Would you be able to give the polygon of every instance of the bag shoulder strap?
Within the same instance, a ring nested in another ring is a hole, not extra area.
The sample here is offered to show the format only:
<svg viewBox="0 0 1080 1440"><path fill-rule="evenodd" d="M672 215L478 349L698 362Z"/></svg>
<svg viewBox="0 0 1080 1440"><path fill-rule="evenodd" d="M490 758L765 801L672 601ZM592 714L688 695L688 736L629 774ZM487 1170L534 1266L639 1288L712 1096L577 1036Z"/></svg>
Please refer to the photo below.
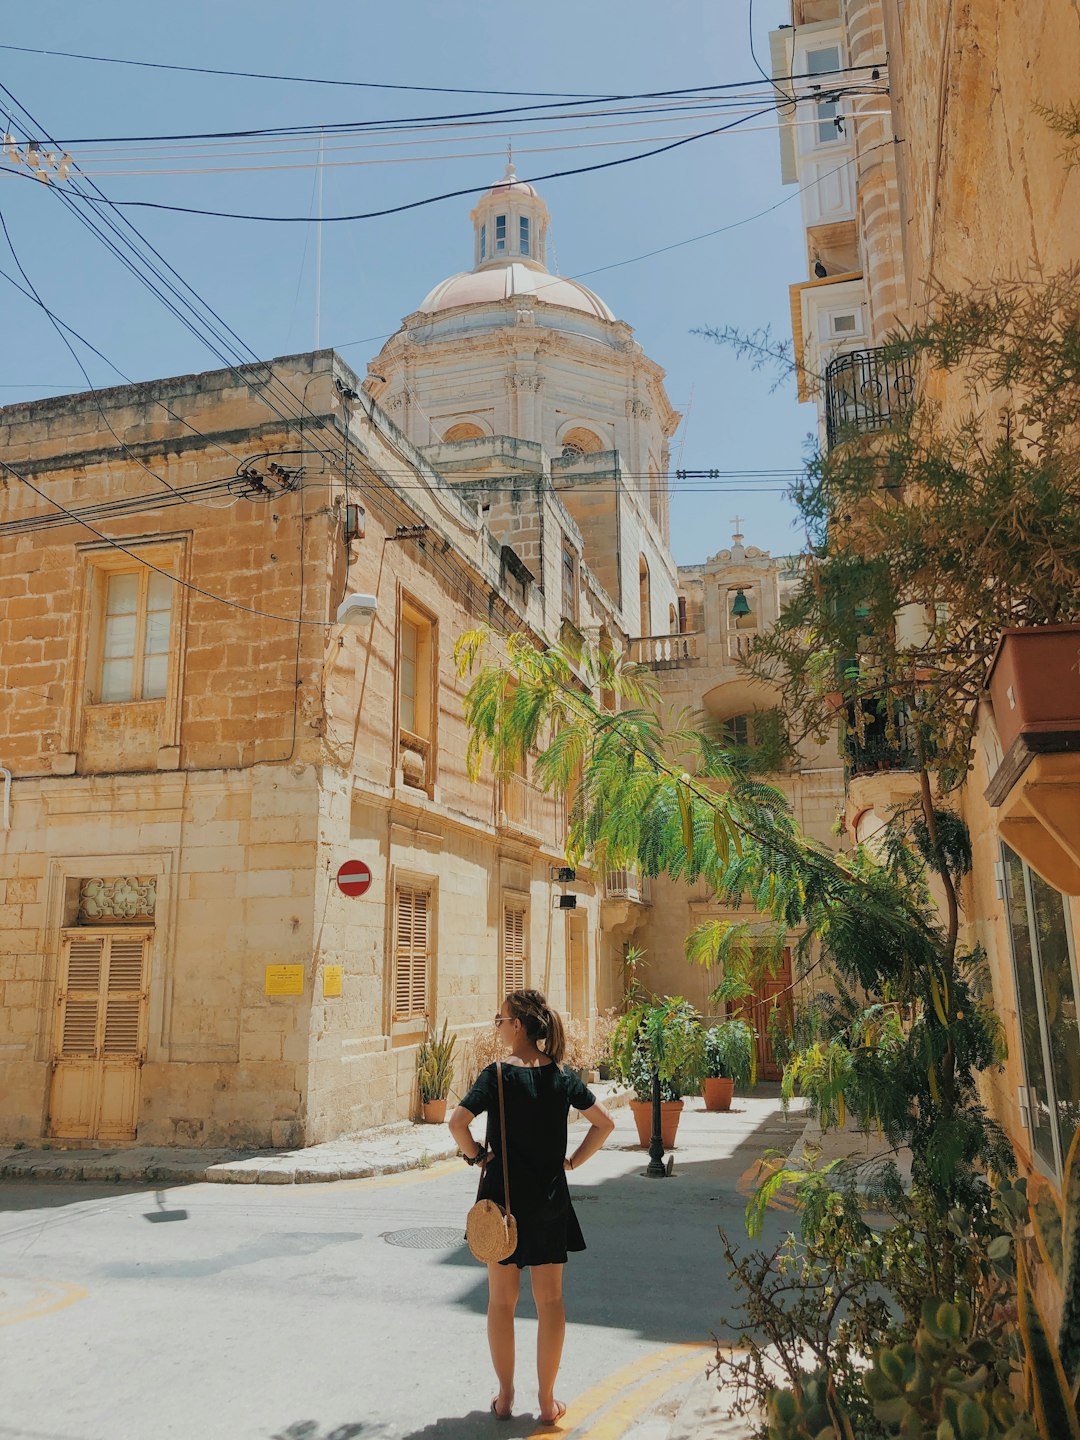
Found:
<svg viewBox="0 0 1080 1440"><path fill-rule="evenodd" d="M506 1124L502 1062L496 1062L499 1104L501 1155L504 1183L505 1212L508 1217L511 1213L509 1187L509 1179L507 1155Z"/></svg>
<svg viewBox="0 0 1080 1440"><path fill-rule="evenodd" d="M500 1129L501 1157L504 1181L504 1206L507 1217L511 1214L510 1206L508 1164L507 1159L505 1105L502 1068L502 1062L496 1062ZM479 1200L485 1175L486 1164L481 1166L481 1171L477 1194ZM485 1149L490 1149L488 1142L490 1138L490 1113L485 1142Z"/></svg>

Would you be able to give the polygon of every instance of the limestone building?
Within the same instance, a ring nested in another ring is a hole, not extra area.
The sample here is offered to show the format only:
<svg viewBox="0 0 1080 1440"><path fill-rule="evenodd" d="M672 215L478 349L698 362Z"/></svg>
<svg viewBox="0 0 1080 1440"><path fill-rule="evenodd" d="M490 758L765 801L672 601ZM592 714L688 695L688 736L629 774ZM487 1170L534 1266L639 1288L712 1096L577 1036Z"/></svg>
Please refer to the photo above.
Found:
<svg viewBox="0 0 1080 1440"><path fill-rule="evenodd" d="M9 468L0 484L0 1136L17 1140L274 1145L310 1143L414 1113L414 1050L428 1023L446 1020L462 1035L489 1021L506 989L534 983L579 1020L618 1000L620 950L603 932L604 878L580 870L576 911L557 909L565 813L532 785L527 762L505 782L468 780L455 638L480 622L551 639L570 630L621 651L636 637L678 629L677 577L667 546L667 441L677 422L657 367L596 296L544 269L546 211L540 197L508 176L475 209L475 270L439 285L384 349L364 382L332 351L14 406L0 410L0 445ZM366 894L347 894L336 881L345 861L371 877ZM338 619L346 595L366 596Z"/></svg>
<svg viewBox="0 0 1080 1440"><path fill-rule="evenodd" d="M771 35L776 83L801 93L781 133L782 178L800 187L806 238L806 274L790 286L801 398L816 401L823 445L836 444L841 430L871 434L910 404L915 378L882 348L892 327L918 317L940 288L958 290L1004 276L1046 277L1075 264L1080 215L1080 169L1067 163L1044 109L1074 105L1080 50L1076 16L1052 0L983 0L945 9L929 0L792 0L791 23ZM1077 945L1080 928L1080 705L1075 660L1060 671L1057 718L1012 735L999 734L1004 715L987 700L979 708L975 768L957 801L972 834L975 861L963 905L967 944L981 943L990 959L996 1007L1004 1022L1010 1051L1004 1075L986 1076L987 1098L1026 1168L1056 1181L1080 1111L1080 972ZM911 757L890 746L870 757L848 743L847 826L851 839L864 839L916 788ZM958 422L967 412L964 375L928 379L945 420ZM856 75L870 93L853 98L842 93ZM809 76L820 88L791 87L790 75Z"/></svg>
<svg viewBox="0 0 1080 1440"><path fill-rule="evenodd" d="M787 595L798 580L798 560L773 556L745 541L737 528L730 545L700 564L679 567L680 594L686 623L682 634L631 641L631 654L652 670L665 709L677 724L681 713L698 713L715 727L735 755L746 755L761 738L761 728L781 697L774 688L747 675L742 666L760 636L775 624ZM630 874L619 878L622 889L617 899L611 895L604 913L606 934L645 950L643 980L657 992L686 995L706 1017L722 1018L724 1008L710 999L723 974L687 964L686 937L706 920L726 920L764 929L772 923L745 903L738 910L725 907L703 881L692 887L664 876L650 880ZM763 777L783 791L803 832L825 846L836 848L836 822L844 807L844 770L834 733L822 744L805 743L780 772ZM776 1005L788 1012L802 989L792 958L795 936L778 969L764 980L747 1007L758 1038L758 1073L765 1078L778 1078L769 1035L769 1015Z"/></svg>

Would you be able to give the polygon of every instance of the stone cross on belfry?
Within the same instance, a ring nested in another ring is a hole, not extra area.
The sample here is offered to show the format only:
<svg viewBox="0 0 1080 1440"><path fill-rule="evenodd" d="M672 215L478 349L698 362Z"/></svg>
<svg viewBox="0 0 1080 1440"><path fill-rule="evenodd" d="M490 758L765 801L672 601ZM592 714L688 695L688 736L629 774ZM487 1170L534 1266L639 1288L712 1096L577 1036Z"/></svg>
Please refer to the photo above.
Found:
<svg viewBox="0 0 1080 1440"><path fill-rule="evenodd" d="M733 540L740 543L744 538L741 532L741 526L743 522L743 518L737 514L731 522L734 525Z"/></svg>

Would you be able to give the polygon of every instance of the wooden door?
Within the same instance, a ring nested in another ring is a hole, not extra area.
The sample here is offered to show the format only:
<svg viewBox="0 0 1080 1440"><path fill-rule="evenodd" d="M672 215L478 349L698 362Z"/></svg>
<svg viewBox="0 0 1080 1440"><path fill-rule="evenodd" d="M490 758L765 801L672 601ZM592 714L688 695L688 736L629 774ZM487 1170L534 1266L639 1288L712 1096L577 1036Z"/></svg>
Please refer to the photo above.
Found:
<svg viewBox="0 0 1080 1440"><path fill-rule="evenodd" d="M758 1079L779 1080L783 1073L773 1052L770 1035L770 1019L777 1007L781 1009L786 1023L790 1021L792 1010L792 962L790 949L785 948L781 964L774 975L767 975L758 983L753 996L733 1007L735 1013L748 1020L755 1032Z"/></svg>
<svg viewBox="0 0 1080 1440"><path fill-rule="evenodd" d="M152 932L121 928L111 931L71 930L63 934L49 1109L48 1134L54 1138L128 1140L136 1137L140 1072L146 1048L149 957Z"/></svg>

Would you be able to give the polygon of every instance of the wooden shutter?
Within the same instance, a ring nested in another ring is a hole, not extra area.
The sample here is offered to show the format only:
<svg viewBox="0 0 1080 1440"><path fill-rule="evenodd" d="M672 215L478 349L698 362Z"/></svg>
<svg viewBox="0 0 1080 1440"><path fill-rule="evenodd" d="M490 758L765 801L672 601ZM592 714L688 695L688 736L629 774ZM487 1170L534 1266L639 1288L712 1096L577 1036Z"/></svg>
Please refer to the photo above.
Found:
<svg viewBox="0 0 1080 1440"><path fill-rule="evenodd" d="M526 912L523 907L506 905L504 910L503 959L503 991L507 994L526 987L526 963L525 930Z"/></svg>
<svg viewBox="0 0 1080 1440"><path fill-rule="evenodd" d="M399 886L396 890L394 1011L395 1019L426 1014L430 952L431 892L411 886Z"/></svg>
<svg viewBox="0 0 1080 1440"><path fill-rule="evenodd" d="M72 934L65 935L60 995L58 1057L129 1057L141 1055L148 943L146 935L120 932L112 934Z"/></svg>
<svg viewBox="0 0 1080 1440"><path fill-rule="evenodd" d="M144 967L146 943L142 936L129 936L119 933L109 937L107 978L104 997L105 1019L102 1046L102 1055L115 1057L141 1054L141 1024L144 993Z"/></svg>
<svg viewBox="0 0 1080 1440"><path fill-rule="evenodd" d="M63 967L60 995L61 1010L58 1041L58 1054L64 1056L92 1056L96 1055L101 980L103 972L107 939L102 935L70 936L64 942Z"/></svg>

